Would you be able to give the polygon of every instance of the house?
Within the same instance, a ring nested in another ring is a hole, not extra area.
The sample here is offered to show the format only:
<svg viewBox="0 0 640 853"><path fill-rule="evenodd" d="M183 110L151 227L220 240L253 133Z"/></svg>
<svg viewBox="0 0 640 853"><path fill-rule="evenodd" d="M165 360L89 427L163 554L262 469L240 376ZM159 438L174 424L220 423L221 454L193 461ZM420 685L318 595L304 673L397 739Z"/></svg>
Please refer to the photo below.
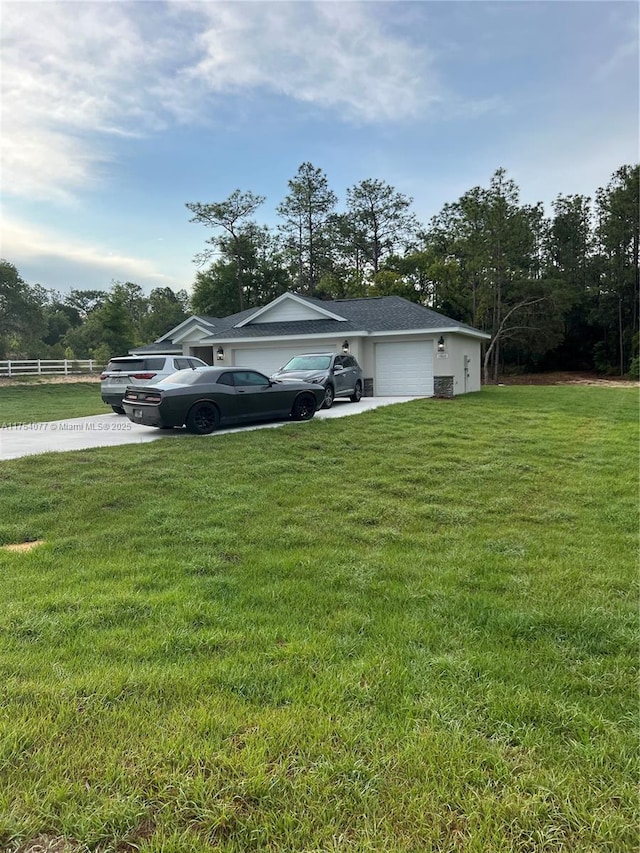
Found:
<svg viewBox="0 0 640 853"><path fill-rule="evenodd" d="M481 344L491 336L398 296L392 296L324 301L287 292L265 306L254 308L223 318L194 316L187 319L149 346L136 349L135 353L159 351L174 351L196 356L210 364L252 367L270 376L294 355L311 352L345 351L354 355L362 366L365 377L365 394L369 396L449 396L481 390Z"/></svg>

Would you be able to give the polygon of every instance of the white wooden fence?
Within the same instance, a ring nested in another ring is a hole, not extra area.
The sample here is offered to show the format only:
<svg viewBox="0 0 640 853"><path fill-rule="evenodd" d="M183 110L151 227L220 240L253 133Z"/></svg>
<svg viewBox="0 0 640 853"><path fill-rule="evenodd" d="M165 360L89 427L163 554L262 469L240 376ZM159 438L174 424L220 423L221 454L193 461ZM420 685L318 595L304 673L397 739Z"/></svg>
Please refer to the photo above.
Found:
<svg viewBox="0 0 640 853"><path fill-rule="evenodd" d="M79 360L38 360L0 360L0 377L10 377L44 375L65 375L93 373L97 372L101 366L93 359Z"/></svg>

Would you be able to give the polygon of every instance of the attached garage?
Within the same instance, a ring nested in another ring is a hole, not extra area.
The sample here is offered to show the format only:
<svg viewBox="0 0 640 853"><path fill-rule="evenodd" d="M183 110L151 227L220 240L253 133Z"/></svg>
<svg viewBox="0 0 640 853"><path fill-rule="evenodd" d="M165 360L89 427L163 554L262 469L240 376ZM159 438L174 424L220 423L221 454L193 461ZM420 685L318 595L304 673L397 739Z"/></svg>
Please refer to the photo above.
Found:
<svg viewBox="0 0 640 853"><path fill-rule="evenodd" d="M294 356L306 353L333 351L331 346L320 346L312 347L305 345L292 347L239 349L235 350L233 360L235 366L249 367L257 370L269 376L275 372Z"/></svg>
<svg viewBox="0 0 640 853"><path fill-rule="evenodd" d="M433 365L433 341L416 341L414 342L383 342L375 344L375 380L374 395L379 396L393 396L414 395L433 396L434 390Z"/></svg>
<svg viewBox="0 0 640 853"><path fill-rule="evenodd" d="M379 396L450 396L481 390L482 343L490 340L490 335L398 296L370 297L323 300L286 292L265 306L247 309L227 317L195 316L184 321L153 344L154 352L162 346L181 347L185 355L196 355L217 366L235 366L255 369L270 376L296 355L317 352L345 352L356 358L364 371L364 394Z"/></svg>

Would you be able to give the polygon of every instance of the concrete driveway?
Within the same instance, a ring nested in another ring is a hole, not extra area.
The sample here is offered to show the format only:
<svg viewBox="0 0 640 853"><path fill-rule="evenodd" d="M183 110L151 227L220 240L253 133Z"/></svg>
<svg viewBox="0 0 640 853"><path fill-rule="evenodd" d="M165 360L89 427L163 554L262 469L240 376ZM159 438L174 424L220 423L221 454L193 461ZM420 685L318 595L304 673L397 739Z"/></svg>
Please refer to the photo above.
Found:
<svg viewBox="0 0 640 853"><path fill-rule="evenodd" d="M165 431L132 423L126 417L113 414L106 414L70 419L31 424L13 424L0 428L0 461L49 452L62 452L83 449L149 442L162 438L178 438L187 434L184 429ZM383 406L410 401L416 397L366 397L355 403L349 401L337 400L331 409L318 411L314 418L327 419L354 415ZM220 430L201 439L213 439L222 434L253 429L276 428L291 421L279 421Z"/></svg>

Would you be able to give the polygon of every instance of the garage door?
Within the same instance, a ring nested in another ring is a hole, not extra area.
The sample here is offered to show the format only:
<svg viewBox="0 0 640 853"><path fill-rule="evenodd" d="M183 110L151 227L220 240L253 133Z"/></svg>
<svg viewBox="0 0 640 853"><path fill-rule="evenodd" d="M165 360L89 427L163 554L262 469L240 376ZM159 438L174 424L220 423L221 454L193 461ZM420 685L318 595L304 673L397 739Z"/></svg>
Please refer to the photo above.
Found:
<svg viewBox="0 0 640 853"><path fill-rule="evenodd" d="M256 348L235 350L234 365L253 368L269 376L275 372L291 358L297 355L309 352L331 352L335 347L327 346L303 346L267 349Z"/></svg>
<svg viewBox="0 0 640 853"><path fill-rule="evenodd" d="M376 396L393 396L416 395L432 396L434 392L433 373L433 342L420 341L422 342L399 342L379 343L375 344L375 369L374 392Z"/></svg>

